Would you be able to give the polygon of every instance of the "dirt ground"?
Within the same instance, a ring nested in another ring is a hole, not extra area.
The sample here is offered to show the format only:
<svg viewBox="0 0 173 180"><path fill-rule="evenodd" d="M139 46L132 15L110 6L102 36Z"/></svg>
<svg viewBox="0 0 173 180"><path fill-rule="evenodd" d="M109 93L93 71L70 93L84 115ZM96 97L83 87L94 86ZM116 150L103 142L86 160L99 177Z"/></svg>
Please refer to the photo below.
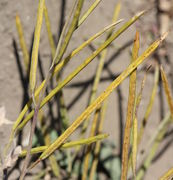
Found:
<svg viewBox="0 0 173 180"><path fill-rule="evenodd" d="M29 49L31 46L36 18L37 6L38 2L33 0L0 0L0 76L0 106L4 106L6 110L6 118L12 121L16 120L24 104L26 98L26 94L23 85L22 72L19 66L20 63L24 66L15 24L15 17L17 13L20 16L24 30L24 35ZM140 54L152 41L148 31L157 25L156 10L152 8L141 20L131 27L113 43L113 47L109 50L102 77L102 79L97 96L110 84L113 79L126 68L130 61L130 52L136 29L139 30L141 38L141 47ZM69 110L70 121L73 122L77 116L81 114L87 105L93 79L98 62L97 58L92 62L64 89L65 102ZM119 152L120 136L120 121L124 125L126 114L126 109L128 97L128 79L121 84L119 88L110 95L104 128L104 132L110 135L109 139L117 145L117 153ZM84 40L100 30L107 25L111 23L113 12L117 1L113 0L103 0L100 4L79 29L75 32L71 42L68 48L68 52L81 44ZM144 180L156 180L170 168L173 166L172 156L173 150L171 127L170 128L170 134L163 142L160 149L165 148L165 152L152 163L145 176ZM46 2L51 22L52 30L56 41L58 40L58 36L63 22L65 21L68 11L71 7L72 1L58 0L50 0ZM152 111L140 149L144 148L161 119L161 109L162 105L166 115L168 108L165 101L161 102L159 90L158 90ZM124 19L124 21L128 20L135 13L146 8L150 8L148 3L145 1L133 0L135 1L123 0L121 10L119 17ZM39 53L43 68L43 74L45 75L50 64L51 56L51 52L48 43L48 38L46 34L46 28L44 22L42 28L40 49ZM139 121L141 121L148 103L150 94L154 80L153 73L149 73L144 90L143 98L139 113ZM69 63L63 74L64 77L77 67L88 55L92 53L93 49L88 47ZM173 36L171 32L167 41L170 45L168 48L169 57L171 60L170 64L162 62L167 73L170 75L169 80L172 84L171 72L173 52L173 48L171 40ZM4 125L0 127L0 133L1 151L8 138L7 136L10 132L11 125ZM138 78L138 91L144 73L139 71ZM85 11L94 0L89 1L85 1L83 11ZM97 48L97 44L104 40L105 36L101 37L93 46ZM16 59L15 48L19 54L19 58L20 62ZM75 139L77 133L73 133L72 138ZM56 107L54 105L55 115L57 117ZM154 58L150 58L149 62ZM144 65L139 68L144 68ZM41 79L40 74L38 79Z"/></svg>

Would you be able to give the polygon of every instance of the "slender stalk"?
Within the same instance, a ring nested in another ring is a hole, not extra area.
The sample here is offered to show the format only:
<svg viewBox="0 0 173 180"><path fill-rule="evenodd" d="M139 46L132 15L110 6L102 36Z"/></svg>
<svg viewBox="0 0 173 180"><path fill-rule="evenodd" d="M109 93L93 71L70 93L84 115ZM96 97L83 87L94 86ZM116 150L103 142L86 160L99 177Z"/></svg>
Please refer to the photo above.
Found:
<svg viewBox="0 0 173 180"><path fill-rule="evenodd" d="M101 142L97 141L99 142L96 142L96 145L94 149L94 156L93 161L91 165L91 169L89 177L89 180L93 180L94 178L94 177L96 170L98 162L99 154L101 146ZM108 99L106 99L101 107L100 118L98 130L98 133L101 133L102 132L105 116L105 115L107 107Z"/></svg>
<svg viewBox="0 0 173 180"><path fill-rule="evenodd" d="M63 43L66 33L67 30L70 23L71 18L72 16L75 12L75 8L78 1L79 0L75 0L73 6L72 4L72 8L67 20L65 23L65 25L63 27L58 43L55 53L54 57L53 58L52 64L50 68L51 69L55 70L54 69L55 63L59 63L59 62L61 59L58 60L57 58L60 51L60 49Z"/></svg>
<svg viewBox="0 0 173 180"><path fill-rule="evenodd" d="M141 180L143 177L145 173L148 169L156 153L160 143L161 143L162 140L164 136L169 125L172 118L171 119L170 113L168 113L163 120L164 124L158 133L155 139L154 143L151 148L148 155L144 161L144 162L141 167L137 174L136 180Z"/></svg>
<svg viewBox="0 0 173 180"><path fill-rule="evenodd" d="M35 111L32 124L30 134L29 140L29 144L27 149L27 153L24 164L22 170L22 174L21 172L20 179L18 180L23 180L27 172L27 168L29 163L30 157L30 152L32 147L32 143L33 135L35 131L36 121L37 123L37 117L39 110L39 104L38 104L35 109Z"/></svg>
<svg viewBox="0 0 173 180"><path fill-rule="evenodd" d="M31 131L29 140L29 144L26 157L25 163L23 167L22 173L20 177L20 180L23 180L25 176L27 167L29 163L30 155L30 151L32 147L32 141L35 130L37 117L40 107L42 98L43 96L49 80L51 76L52 72L52 71L54 68L54 59L51 67L46 78L45 84L42 91L42 94L38 103L36 106L34 113L34 116L31 128ZM64 40L64 42L55 61L55 63L59 61L62 57L66 49L72 35L76 27L77 23L80 13L83 4L83 0L78 0L78 2L73 19L66 36ZM36 57L36 55L34 56L33 57L33 65L31 64L30 79L31 77L31 89L33 97L34 97L35 82L36 76L36 62L34 62L34 57ZM42 16L39 18L38 16L38 24L43 21L42 20L43 17L44 1L42 5L40 1L40 7L39 8L41 12L38 11L38 15ZM40 30L34 34L36 35L34 36L38 35L38 32L41 33L40 32L41 27L39 26L37 29L37 24L36 26L36 30L38 29ZM35 38L34 41L37 42L36 36ZM36 50L32 52L35 54L34 52L36 51L37 49L36 47ZM33 66L33 70L32 71L32 66ZM37 43L35 46L37 47L37 46ZM38 54L37 54L37 58L38 58ZM60 53L60 57L59 55Z"/></svg>
<svg viewBox="0 0 173 180"><path fill-rule="evenodd" d="M125 180L127 179L128 165L128 157L130 141L130 136L132 124L133 112L135 103L136 87L136 69L131 73L129 83L129 92L128 103L127 110L126 121L124 133L123 147L122 158L122 167L121 180ZM133 47L132 54L132 58L131 62L135 62L136 58L137 60L139 49L139 34L137 31L136 34Z"/></svg>
<svg viewBox="0 0 173 180"><path fill-rule="evenodd" d="M167 35L167 33L166 33L159 39L149 46L147 50L132 63L113 81L99 97L87 108L85 110L72 124L63 134L50 145L48 149L43 152L39 158L34 164L34 166L42 160L46 159L50 155L64 143L64 142L79 126L97 107L101 105L101 104L120 83L142 63L159 45L164 39Z"/></svg>
<svg viewBox="0 0 173 180"><path fill-rule="evenodd" d="M104 139L108 137L108 135L106 134L99 134L95 136L94 136L84 139L83 139L76 141L68 142L63 144L60 148L61 149L66 149L78 146L84 145L88 145L97 141L103 140ZM49 146L39 146L41 147L32 148L31 151L32 156L33 154L37 154L42 152L46 150L46 148L47 150ZM26 156L27 151L25 150L23 150L20 155L20 157L22 157Z"/></svg>
<svg viewBox="0 0 173 180"><path fill-rule="evenodd" d="M98 87L100 81L101 75L103 68L107 53L108 49L106 47L101 53L101 57L99 61L98 67L97 68L95 77L94 82L92 88L91 94L89 102L89 106L95 99ZM112 19L112 23L115 23L117 21L118 15L120 11L120 3L118 3L115 7L114 14ZM84 123L82 129L81 133L82 137L83 137L85 133L88 126L89 121L90 117L88 117ZM112 27L109 31L108 31L106 40L108 40L111 35L112 35L113 31Z"/></svg>
<svg viewBox="0 0 173 180"><path fill-rule="evenodd" d="M54 58L56 51L55 44L52 33L51 28L50 19L49 18L48 11L45 3L44 10L44 15L46 27L48 36L48 38L51 50L52 58Z"/></svg>
<svg viewBox="0 0 173 180"><path fill-rule="evenodd" d="M90 102L89 100L89 105L93 104L92 103L95 99L98 87L100 81L101 75L103 68L105 59L107 54L108 48L105 48L101 53L101 57L99 61L98 68L97 66L96 74L93 85L91 93ZM92 150L91 146L88 146L86 152L86 154L84 160L84 165L82 177L83 180L87 179L88 171L89 167L89 163L91 156L91 150ZM101 107L98 107L96 111L95 110L94 119L92 122L90 135L94 135L92 134L96 133L96 125L98 121L98 116L100 113ZM114 14L113 17L112 22L116 22L120 9L120 5L118 2L117 6L115 6ZM90 117L89 115L88 117L85 121L83 125L81 134L83 137L85 133L88 126L89 121ZM106 41L112 35L113 31L113 29L110 29L107 35Z"/></svg>
<svg viewBox="0 0 173 180"><path fill-rule="evenodd" d="M52 77L56 75L72 58L73 57L78 53L84 48L88 45L94 40L101 35L106 31L113 27L114 26L118 23L122 21L122 20L118 21L117 22L110 25L106 27L102 30L97 33L90 38L77 48L73 51L63 60L58 64L56 65L54 71L53 69ZM22 119L28 110L32 103L32 99L30 99L21 112L19 116L15 122L13 126L12 133L10 139L10 141L12 141L14 136L14 134L18 125L19 125L22 120ZM35 96L36 98L44 86L45 84L45 79L37 89L35 93Z"/></svg>
<svg viewBox="0 0 173 180"><path fill-rule="evenodd" d="M35 97L37 97L41 91L41 90L44 91L45 87L46 87L49 80L53 73L55 75L56 70L57 71L61 70L58 68L58 70L53 66L55 66L55 62L57 58L57 56L61 46L61 42L63 38L65 31L68 24L69 23L66 23L63 29L63 31L64 33L62 33L60 38L56 52L51 66L47 76L46 78L36 91L34 96L34 94L32 94L32 98L29 101L25 106L24 108L17 119L12 129L12 132L11 133L9 142L5 148L6 150L7 151L11 145L12 142L14 138L15 132L17 127L20 123L25 114L28 110L32 103L32 101L35 101ZM33 65L34 69L33 67L33 74L35 78L35 64L37 64L38 63L34 63ZM75 3L72 9L71 13L73 12L74 8L76 3ZM34 113L32 110L32 115L33 117ZM79 12L77 8L76 11L78 11L78 14ZM81 8L79 5L78 8ZM70 14L69 19L71 16ZM74 17L77 18L77 16ZM36 102L33 103L36 104ZM70 40L69 38L68 40ZM55 72L53 71L55 70Z"/></svg>
<svg viewBox="0 0 173 180"><path fill-rule="evenodd" d="M19 40L23 55L25 68L27 73L28 73L29 65L29 55L28 50L26 44L26 42L24 36L23 29L20 18L17 14L16 17L16 27L18 32Z"/></svg>
<svg viewBox="0 0 173 180"><path fill-rule="evenodd" d="M90 162L91 154L92 147L90 144L88 147L87 145L86 153L84 159L84 163L82 176L82 180L86 180L87 179L89 163ZM96 131L96 127L98 122L99 115L100 113L101 107L99 107L95 110L97 111L95 112L93 120L91 129L90 134L90 136L93 136L94 135Z"/></svg>
<svg viewBox="0 0 173 180"><path fill-rule="evenodd" d="M173 168L172 168L168 170L159 180L171 180L173 177Z"/></svg>
<svg viewBox="0 0 173 180"><path fill-rule="evenodd" d="M51 169L53 173L55 176L55 177L59 178L60 175L59 170L59 166L55 155L53 153L49 158ZM51 144L51 141L50 134L47 133L44 137L45 144L47 145L47 146ZM31 155L32 153L32 148L31 150Z"/></svg>
<svg viewBox="0 0 173 180"><path fill-rule="evenodd" d="M44 106L53 96L69 82L83 69L101 52L109 45L110 45L112 41L116 39L121 34L132 24L141 16L144 14L144 11L135 16L127 22L116 32L111 36L110 36L108 40L103 43L96 51L94 51L92 55L88 57L85 61L72 72L64 81L60 82L58 86L49 93L43 100L40 106L40 108ZM33 117L34 112L32 110L27 116L17 128L17 130L21 130L26 123ZM148 52L153 50L153 46L150 51L149 49ZM161 40L156 43L157 44L159 42L161 42ZM164 37L166 34L163 36Z"/></svg>
<svg viewBox="0 0 173 180"><path fill-rule="evenodd" d="M157 91L159 78L159 67L157 66L156 65L154 79L154 83L152 91L149 102L147 106L147 108L143 119L141 125L138 135L138 145L139 145L143 136L144 130L146 126L148 120L151 113L152 108L153 106Z"/></svg>
<svg viewBox="0 0 173 180"><path fill-rule="evenodd" d="M62 68L63 67L71 60L71 58L81 51L84 48L88 45L94 40L98 37L102 35L103 33L111 28L122 21L122 20L117 21L117 22L110 25L106 27L102 30L97 33L90 38L77 48L73 51L63 60L58 64L55 67L55 69L53 69L53 72L51 77L55 76ZM19 115L19 116L15 122L12 129L10 136L9 142L5 148L5 151L7 151L11 145L12 142L14 138L16 130L18 127L18 126L22 120L24 116L28 110L32 103L32 99L30 99L26 105L25 105L23 109ZM38 96L40 92L43 88L46 80L45 79L37 89L36 88L35 97L37 97Z"/></svg>
<svg viewBox="0 0 173 180"><path fill-rule="evenodd" d="M140 88L141 86L140 90L135 99L135 104L133 116L133 120L134 122L134 118L137 118L137 113L139 108L140 102L141 104L142 95L144 87L146 81L147 75L148 70L145 72ZM128 170L130 170L130 166L132 165L132 157L133 155L131 151L128 162Z"/></svg>
<svg viewBox="0 0 173 180"><path fill-rule="evenodd" d="M80 13L83 5L84 0L78 0L78 3L76 8L75 13L73 17L73 19L71 23L70 27L65 37L62 45L57 56L53 61L54 64L54 61L56 65L61 59L62 58L65 51L68 45L73 33L75 30L76 29L79 18Z"/></svg>
<svg viewBox="0 0 173 180"><path fill-rule="evenodd" d="M36 83L36 75L38 60L38 52L40 39L41 29L43 17L43 12L45 0L39 0L38 10L37 15L37 20L35 29L34 38L33 46L32 51L31 63L30 74L30 83L29 81L31 93L33 98L34 98L34 94ZM34 102L34 99L33 100Z"/></svg>
<svg viewBox="0 0 173 180"><path fill-rule="evenodd" d="M169 107L172 117L173 117L173 99L171 93L171 91L169 85L168 80L162 66L160 68L161 72L161 76L164 88L164 89L166 96Z"/></svg>
<svg viewBox="0 0 173 180"><path fill-rule="evenodd" d="M79 26L82 24L93 11L99 4L102 0L95 0L95 1L90 7L82 16L79 20L78 25Z"/></svg>
<svg viewBox="0 0 173 180"><path fill-rule="evenodd" d="M51 48L52 58L56 57L55 56L56 51L55 44L53 39L53 35L51 29L50 22L47 9L45 5L44 12L45 19L46 25L46 26L49 42ZM60 113L62 121L62 123L66 130L67 126L68 128L69 121L67 111L65 104L64 98L62 90L61 89L59 93L60 109ZM58 73L57 72L57 76L56 80L58 84L60 80L60 77Z"/></svg>
<svg viewBox="0 0 173 180"><path fill-rule="evenodd" d="M33 136L35 129L37 118L37 117L39 110L40 104L39 102L37 106L36 104L34 94L36 83L36 75L38 60L38 52L40 39L41 29L43 17L43 12L45 0L39 0L39 2L37 14L37 19L35 31L34 36L34 41L33 45L31 62L30 77L29 86L30 84L31 96L32 96L35 107L34 115L33 120L31 127L30 135L29 140L29 144L27 149L27 153L22 170L20 178L20 180L23 180L27 172L27 167L29 163L30 155L30 151L32 147L32 142Z"/></svg>
<svg viewBox="0 0 173 180"><path fill-rule="evenodd" d="M136 163L137 159L137 148L138 150L137 144L137 140L138 132L137 134L138 128L138 123L136 115L133 119L133 132L132 130L133 134L133 138L132 151L132 169L134 178L136 178L136 167L137 161Z"/></svg>

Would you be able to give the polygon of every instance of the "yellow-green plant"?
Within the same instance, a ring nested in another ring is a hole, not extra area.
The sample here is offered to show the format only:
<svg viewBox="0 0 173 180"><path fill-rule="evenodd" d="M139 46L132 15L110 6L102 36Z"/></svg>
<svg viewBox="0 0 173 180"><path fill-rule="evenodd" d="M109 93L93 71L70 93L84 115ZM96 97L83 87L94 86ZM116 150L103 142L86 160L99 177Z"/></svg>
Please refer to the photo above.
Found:
<svg viewBox="0 0 173 180"><path fill-rule="evenodd" d="M109 95L129 76L129 93L126 118L126 123L124 131L124 137L122 155L122 161L121 180L126 180L128 176L128 169L132 164L133 176L139 180L143 176L144 172L141 168L137 173L136 163L137 159L137 150L141 139L143 135L145 126L150 114L157 90L159 77L159 66L155 67L155 76L154 85L148 107L139 132L137 127L138 123L137 111L141 98L142 91L144 85L141 86L141 90L138 96L136 96L137 71L137 67L154 52L166 37L167 33L164 34L150 45L141 55L138 55L140 45L139 42L139 32L136 33L132 51L132 59L128 67L96 98L96 93L98 89L102 71L103 69L108 47L110 47L111 43L121 35L142 16L144 15L145 11L138 13L127 21L119 28L114 33L114 26L120 23L122 20L117 20L121 5L121 1L117 3L113 18L113 23L109 25L91 37L66 56L65 55L69 44L72 40L73 33L78 29L101 1L102 0L96 0L81 17L82 8L85 0L75 0L63 29L56 47L53 37L47 7L44 0L39 0L36 24L31 59L29 56L19 15L16 16L16 25L19 36L19 40L23 55L26 72L29 76L30 98L28 102L24 107L13 125L9 142L5 148L4 153L7 157L10 148L15 136L17 136L18 132L23 130L26 124L32 119L28 149L24 149L19 154L19 158L25 157L24 164L20 178L20 180L24 179L26 173L40 162L49 158L51 169L55 177L60 178L60 164L57 156L62 154L61 152L71 153L70 151L66 152L65 149L83 145L87 146L87 152L84 156L84 160L83 165L84 171L82 179L85 180L88 176L90 180L94 179L96 173L96 168L99 161L98 156L102 149L100 140L107 138L108 134L102 134L104 118ZM63 95L63 88L74 78L92 61L100 54L100 58L96 74L88 107L75 119L71 125L68 119L68 111L65 105L65 101ZM44 81L37 87L37 70L39 45L43 18L44 17L51 51L52 61L47 75ZM50 123L45 123L49 120L42 109L43 106L49 102L57 94L59 94L61 121L65 128L61 130L61 134L56 133L57 137L52 138L51 134L53 130L49 127ZM105 41L100 44L93 53L86 58L77 68L63 79L60 76L60 71L64 69L71 59L95 40L107 31L108 33ZM173 105L170 90L166 76L161 66L161 75L168 102L170 109L171 115L164 120L164 124L159 126L157 133L152 138L154 143L151 148L151 152L144 163L147 169L158 146L158 140L162 140L173 113ZM79 137L77 141L66 142L81 124L84 123L81 129L82 138L89 127L88 123L92 112L94 112L94 116L90 132L90 137L84 139ZM32 147L33 139L38 118L41 132L41 135L44 140L44 145L38 145L38 147ZM45 91L49 84L49 81L56 77L56 87L49 92L45 97ZM37 160L30 165L30 156L37 154ZM130 137L132 137L132 151L129 157L130 143ZM170 170L164 177L170 176L173 170ZM93 153L91 144L96 144ZM44 169L44 173L43 174L48 173L48 169ZM80 148L76 148L76 155ZM69 178L74 173L70 172ZM89 163L92 156L92 164ZM31 67L28 66L31 61ZM31 107L31 112L28 111ZM68 164L73 163L68 161Z"/></svg>

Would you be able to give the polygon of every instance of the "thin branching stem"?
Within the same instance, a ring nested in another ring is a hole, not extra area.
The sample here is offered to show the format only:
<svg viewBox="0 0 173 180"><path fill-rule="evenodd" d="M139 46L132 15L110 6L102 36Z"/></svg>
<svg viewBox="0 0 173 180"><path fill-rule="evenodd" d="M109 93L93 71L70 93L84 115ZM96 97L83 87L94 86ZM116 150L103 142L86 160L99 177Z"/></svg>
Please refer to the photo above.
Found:
<svg viewBox="0 0 173 180"><path fill-rule="evenodd" d="M166 37L167 35L167 33L166 33L157 40L147 48L148 49L132 63L113 81L99 97L87 108L85 110L72 124L66 131L49 146L49 148L44 151L41 155L37 161L35 161L33 166L34 166L51 155L54 151L60 147L64 142L79 126L96 108L100 106L103 101L108 98L108 97L115 88L131 73L150 55L159 45Z"/></svg>
<svg viewBox="0 0 173 180"><path fill-rule="evenodd" d="M145 11L141 12L136 15L122 26L120 29L111 36L110 36L108 40L107 40L102 44L100 46L96 51L94 51L92 55L88 57L85 61L74 70L69 76L59 83L57 87L52 90L43 100L40 106L40 108L44 106L54 95L68 83L82 70L91 62L94 58L108 46L118 37L131 25L141 16L145 13L143 12ZM17 128L17 130L21 130L25 125L33 116L34 112L32 110L27 116ZM164 37L166 34L163 36ZM151 50L152 52L152 49Z"/></svg>

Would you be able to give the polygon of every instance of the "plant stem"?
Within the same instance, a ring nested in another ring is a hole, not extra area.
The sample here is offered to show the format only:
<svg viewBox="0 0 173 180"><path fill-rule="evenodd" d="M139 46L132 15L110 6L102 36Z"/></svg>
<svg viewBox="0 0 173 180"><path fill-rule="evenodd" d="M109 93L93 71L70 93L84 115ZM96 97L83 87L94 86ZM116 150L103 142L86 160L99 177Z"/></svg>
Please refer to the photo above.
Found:
<svg viewBox="0 0 173 180"><path fill-rule="evenodd" d="M32 143L33 135L35 131L36 121L37 123L37 118L39 110L40 104L38 104L35 109L35 111L32 124L30 134L29 140L29 144L27 149L27 153L24 164L20 178L20 180L23 180L27 172L27 168L30 160L30 152L32 147Z"/></svg>

